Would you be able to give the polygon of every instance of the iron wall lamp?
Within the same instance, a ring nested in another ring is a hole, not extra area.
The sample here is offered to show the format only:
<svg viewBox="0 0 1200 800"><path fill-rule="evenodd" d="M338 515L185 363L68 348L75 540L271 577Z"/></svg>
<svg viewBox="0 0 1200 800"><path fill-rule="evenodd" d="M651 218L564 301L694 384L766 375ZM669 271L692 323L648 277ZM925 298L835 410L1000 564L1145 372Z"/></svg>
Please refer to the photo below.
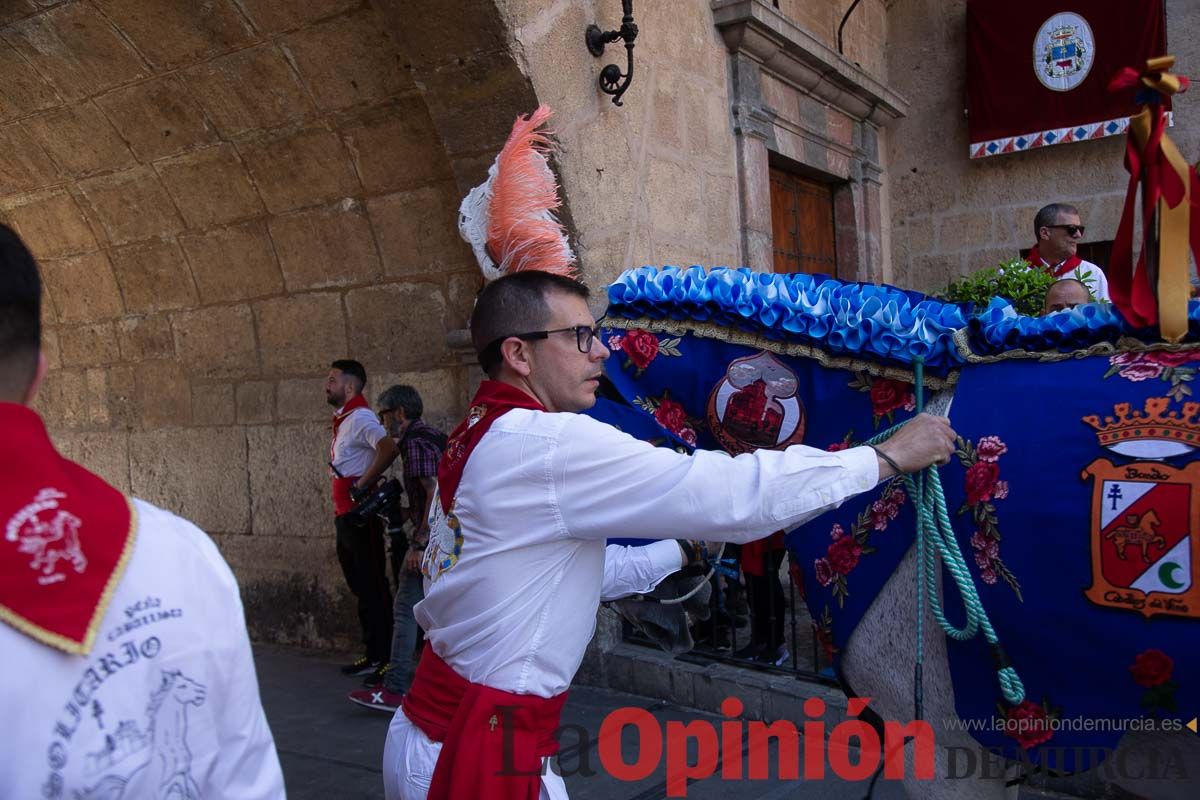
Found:
<svg viewBox="0 0 1200 800"><path fill-rule="evenodd" d="M589 53L598 58L604 53L605 45L622 39L627 52L627 67L624 75L616 64L609 64L602 69L599 78L599 85L602 92L613 96L613 103L618 106L622 105L621 98L629 86L633 73L633 51L638 30L633 20L632 0L622 0L623 12L622 22L619 30L603 32L596 24L587 26L585 37Z"/></svg>

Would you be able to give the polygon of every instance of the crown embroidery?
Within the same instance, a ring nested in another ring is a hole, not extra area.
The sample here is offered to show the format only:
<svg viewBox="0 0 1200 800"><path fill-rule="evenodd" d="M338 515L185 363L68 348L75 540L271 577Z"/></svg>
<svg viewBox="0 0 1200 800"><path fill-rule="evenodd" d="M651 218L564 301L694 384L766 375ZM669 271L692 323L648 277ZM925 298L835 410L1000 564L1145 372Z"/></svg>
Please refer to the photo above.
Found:
<svg viewBox="0 0 1200 800"><path fill-rule="evenodd" d="M1170 398L1164 397L1146 398L1143 411L1135 411L1130 403L1114 404L1112 416L1087 415L1081 419L1095 430L1100 445L1120 454L1144 458L1163 458L1193 451L1200 442L1200 402L1185 402L1181 411L1170 411Z"/></svg>

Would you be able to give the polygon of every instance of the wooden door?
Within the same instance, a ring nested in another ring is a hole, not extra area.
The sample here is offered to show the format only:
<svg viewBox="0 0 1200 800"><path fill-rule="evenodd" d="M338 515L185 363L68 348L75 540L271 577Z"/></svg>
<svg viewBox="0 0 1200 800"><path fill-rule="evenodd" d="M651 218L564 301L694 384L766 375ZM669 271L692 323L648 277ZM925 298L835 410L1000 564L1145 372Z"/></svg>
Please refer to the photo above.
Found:
<svg viewBox="0 0 1200 800"><path fill-rule="evenodd" d="M805 178L771 167L770 172L770 185L773 237L773 267L775 272L822 273L837 277L832 186Z"/></svg>

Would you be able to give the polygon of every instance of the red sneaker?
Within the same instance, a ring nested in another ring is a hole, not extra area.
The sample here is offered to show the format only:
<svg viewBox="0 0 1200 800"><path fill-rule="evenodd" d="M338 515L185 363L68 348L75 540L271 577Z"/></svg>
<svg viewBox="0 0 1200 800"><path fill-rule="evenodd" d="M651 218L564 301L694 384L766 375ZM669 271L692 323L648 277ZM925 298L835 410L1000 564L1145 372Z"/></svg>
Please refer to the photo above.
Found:
<svg viewBox="0 0 1200 800"><path fill-rule="evenodd" d="M392 713L400 706L403 695L391 692L379 685L378 687L351 691L348 695L348 699L353 703L376 710Z"/></svg>

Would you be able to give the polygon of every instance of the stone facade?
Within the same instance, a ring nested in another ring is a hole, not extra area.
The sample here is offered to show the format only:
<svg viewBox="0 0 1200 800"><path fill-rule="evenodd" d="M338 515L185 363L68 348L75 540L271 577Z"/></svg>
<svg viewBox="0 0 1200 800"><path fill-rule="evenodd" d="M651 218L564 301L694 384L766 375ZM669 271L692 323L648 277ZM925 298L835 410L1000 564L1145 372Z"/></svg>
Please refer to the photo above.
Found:
<svg viewBox="0 0 1200 800"><path fill-rule="evenodd" d="M888 14L887 70L892 86L912 102L907 116L887 129L887 171L890 183L893 283L925 290L935 289L964 274L992 266L1034 243L1032 224L1037 208L1054 201L1077 205L1088 228L1087 241L1111 241L1118 225L1128 176L1122 165L1125 139L1121 136L975 160L967 159L968 135L963 111L965 92L965 1L920 0L899 5ZM1182 74L1193 72L1200 61L1200 43L1188 33L1200 26L1200 6L1188 0L1166 0L1168 45ZM1184 94L1175 105L1175 127L1169 133L1187 159L1200 156L1200 107L1195 98Z"/></svg>
<svg viewBox="0 0 1200 800"><path fill-rule="evenodd" d="M25 237L42 264L47 293L45 349L52 369L38 402L61 448L123 489L190 517L212 534L240 577L255 635L289 643L348 644L354 616L334 556L324 463L329 417L320 386L330 359L349 355L367 364L371 395L395 381L417 385L435 424L452 425L478 379L462 334L480 278L454 227L458 200L482 179L517 115L544 103L553 107L566 220L587 281L598 289L630 265L654 264L771 267L770 166L793 170L832 186L839 273L928 290L1028 246L1031 215L1046 201L1076 202L1096 239L1112 238L1125 181L1118 138L971 162L963 113L965 2L864 0L847 16L848 3L831 0L686 0L636 3L635 76L620 108L597 89L605 64L626 65L620 44L594 59L583 46L585 26L619 27L620 0L311 0L215 0L202 4L157 0L14 0L0 5L0 217ZM1200 26L1195 2L1167 0L1169 34L1184 73L1200 54L1184 33ZM1200 153L1200 107L1184 96L1172 134L1186 156Z"/></svg>
<svg viewBox="0 0 1200 800"><path fill-rule="evenodd" d="M256 636L321 645L343 640L353 626L334 553L327 479L328 415L321 382L332 359L350 356L365 362L371 395L400 379L422 390L432 422L446 426L461 412L467 374L444 343L447 332L464 326L479 278L454 225L459 186L430 114L380 11L364 0L216 0L205 4L150 0L3 3L0 27L0 216L26 239L41 263L46 285L46 341L52 368L38 402L60 447L123 489L189 517L213 536L238 572Z"/></svg>

